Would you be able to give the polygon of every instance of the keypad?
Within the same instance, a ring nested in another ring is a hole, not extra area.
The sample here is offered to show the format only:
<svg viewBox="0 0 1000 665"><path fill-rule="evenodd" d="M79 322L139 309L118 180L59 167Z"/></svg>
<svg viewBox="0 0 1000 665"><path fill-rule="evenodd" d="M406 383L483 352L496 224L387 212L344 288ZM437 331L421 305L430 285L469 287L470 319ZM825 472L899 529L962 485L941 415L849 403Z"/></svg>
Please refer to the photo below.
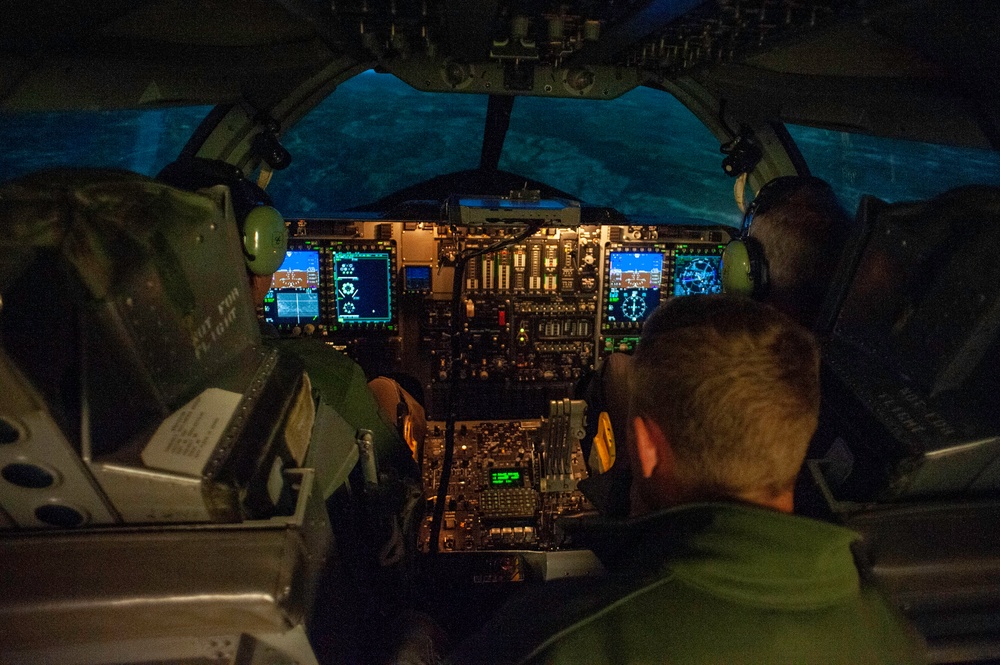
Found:
<svg viewBox="0 0 1000 665"><path fill-rule="evenodd" d="M532 488L508 488L506 489L489 489L483 490L480 496L480 514L485 519L524 518L534 517L537 505L537 494Z"/></svg>

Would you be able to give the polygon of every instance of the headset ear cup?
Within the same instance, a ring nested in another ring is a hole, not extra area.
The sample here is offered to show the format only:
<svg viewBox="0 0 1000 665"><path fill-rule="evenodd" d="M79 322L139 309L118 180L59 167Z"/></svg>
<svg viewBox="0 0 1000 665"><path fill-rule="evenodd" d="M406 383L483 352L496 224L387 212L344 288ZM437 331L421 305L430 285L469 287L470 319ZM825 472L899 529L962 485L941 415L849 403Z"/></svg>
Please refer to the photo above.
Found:
<svg viewBox="0 0 1000 665"><path fill-rule="evenodd" d="M729 294L748 296L759 300L766 294L768 286L768 269L762 246L752 236L741 239L733 240L728 243L722 255L722 278L723 292Z"/></svg>
<svg viewBox="0 0 1000 665"><path fill-rule="evenodd" d="M288 243L288 231L282 216L274 207L262 205L254 208L247 214L243 224L243 240L247 265L254 274L264 276L273 274L284 261Z"/></svg>
<svg viewBox="0 0 1000 665"><path fill-rule="evenodd" d="M738 239L734 239L727 244L723 252L721 261L722 271L722 282L723 292L727 294L749 296L753 295L754 290L753 273L749 252L746 243Z"/></svg>
<svg viewBox="0 0 1000 665"><path fill-rule="evenodd" d="M764 298L768 291L769 285L769 276L768 265L763 247L759 241L753 237L747 237L743 239L743 243L746 247L750 271L750 276L752 283L752 290L751 297L755 299L760 300Z"/></svg>
<svg viewBox="0 0 1000 665"><path fill-rule="evenodd" d="M261 187L245 178L241 170L233 165L222 161L199 158L181 158L165 167L158 176L160 180L178 188L193 191L222 184L229 188L233 211L243 239L245 257L248 268L255 274L263 276L270 275L278 269L283 261L287 247L288 233L280 213L271 206L271 199Z"/></svg>

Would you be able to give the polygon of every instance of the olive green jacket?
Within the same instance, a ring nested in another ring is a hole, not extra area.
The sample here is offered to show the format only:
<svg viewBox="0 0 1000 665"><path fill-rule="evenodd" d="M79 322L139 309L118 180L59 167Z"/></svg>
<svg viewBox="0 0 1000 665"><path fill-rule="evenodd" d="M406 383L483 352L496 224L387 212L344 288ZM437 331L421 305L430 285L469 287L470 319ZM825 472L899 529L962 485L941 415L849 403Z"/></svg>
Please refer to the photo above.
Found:
<svg viewBox="0 0 1000 665"><path fill-rule="evenodd" d="M595 581L548 585L504 608L478 635L464 644L453 656L453 662L502 663L906 663L925 662L923 643L875 590L861 583L850 548L856 533L827 523L733 503L682 506L639 520L588 530L594 549L608 568L609 576Z"/></svg>
<svg viewBox="0 0 1000 665"><path fill-rule="evenodd" d="M331 407L352 429L351 436L356 430L364 429L372 432L379 471L390 471L394 475L411 479L419 485L419 472L407 446L403 443L394 424L385 421L367 384L367 380L361 367L346 355L319 340L298 338L286 339L267 339L268 345L301 358L304 363L313 388L317 391L323 403ZM323 442L319 441L311 449L307 465L314 465L324 498L328 498L336 487L329 477L331 471L323 461Z"/></svg>

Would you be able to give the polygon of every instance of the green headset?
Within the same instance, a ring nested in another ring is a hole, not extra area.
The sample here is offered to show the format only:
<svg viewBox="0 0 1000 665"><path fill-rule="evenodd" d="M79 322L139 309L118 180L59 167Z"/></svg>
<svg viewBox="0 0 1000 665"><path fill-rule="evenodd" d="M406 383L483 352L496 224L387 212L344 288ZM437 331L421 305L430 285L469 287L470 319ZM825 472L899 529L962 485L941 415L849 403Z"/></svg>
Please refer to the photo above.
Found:
<svg viewBox="0 0 1000 665"><path fill-rule="evenodd" d="M278 269L285 258L288 242L288 231L283 217L272 205L271 199L262 188L246 179L240 169L226 162L201 158L181 158L165 167L157 176L158 180L179 188L191 191L220 184L229 186L234 213L242 238L242 250L249 270L255 274L265 276L270 275Z"/></svg>
<svg viewBox="0 0 1000 665"><path fill-rule="evenodd" d="M739 237L730 241L723 251L721 264L723 293L743 295L758 299L763 298L767 294L769 283L768 263L761 243L749 235L751 225L755 217L786 201L793 193L805 186L814 186L829 190L829 185L823 180L810 176L782 176L767 182L758 192L754 199L747 208L741 224Z"/></svg>

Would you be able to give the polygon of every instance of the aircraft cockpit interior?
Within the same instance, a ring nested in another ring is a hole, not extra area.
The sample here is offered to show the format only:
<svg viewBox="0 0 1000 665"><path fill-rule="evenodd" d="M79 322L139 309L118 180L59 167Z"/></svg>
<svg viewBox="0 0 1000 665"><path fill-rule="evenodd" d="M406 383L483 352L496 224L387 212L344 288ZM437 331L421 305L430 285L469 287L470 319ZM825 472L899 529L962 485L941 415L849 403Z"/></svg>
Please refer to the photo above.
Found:
<svg viewBox="0 0 1000 665"><path fill-rule="evenodd" d="M1000 277L994 236L1000 220L1000 107L994 94L1000 19L990 3L935 0L640 0L625 2L209 0L16 4L0 36L0 441L0 663L435 663L521 592L577 584L607 575L590 521L606 510L600 494L629 473L632 437L614 423L602 376L610 358L633 353L650 314L672 299L733 292L726 270L746 260L747 293L759 299L768 280L780 280L781 238L761 257L748 230L756 193L781 176L821 177L847 214L812 328L821 348L820 421L795 488L795 513L857 531L856 564L920 636L930 663L986 663L1000 656L1000 415L992 399L1000 385ZM434 658L415 659L421 639L434 641ZM492 662L529 662L516 649Z"/></svg>

